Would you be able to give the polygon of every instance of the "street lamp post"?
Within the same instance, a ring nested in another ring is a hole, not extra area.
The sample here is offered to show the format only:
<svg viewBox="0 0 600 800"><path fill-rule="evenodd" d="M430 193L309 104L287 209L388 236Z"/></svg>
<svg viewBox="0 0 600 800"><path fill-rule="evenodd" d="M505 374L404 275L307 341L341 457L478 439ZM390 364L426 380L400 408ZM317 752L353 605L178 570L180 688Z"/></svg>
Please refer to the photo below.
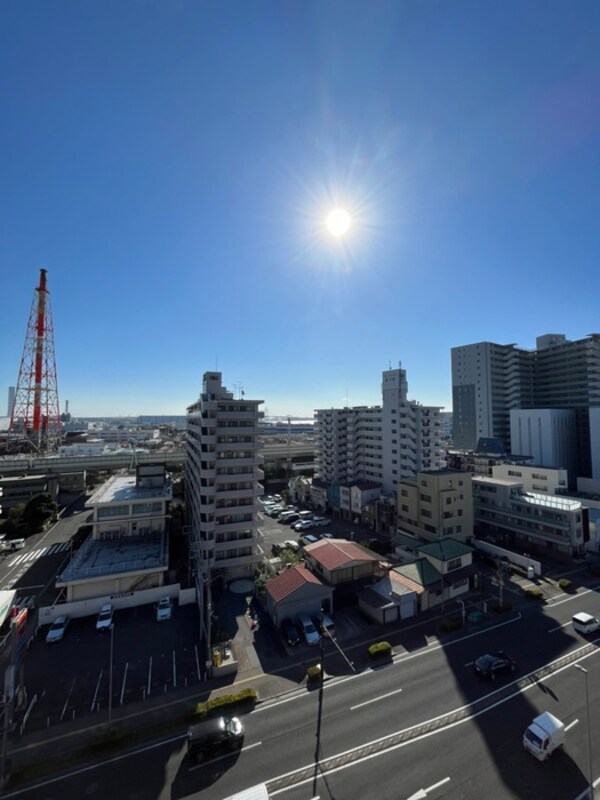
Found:
<svg viewBox="0 0 600 800"><path fill-rule="evenodd" d="M114 623L110 625L110 653L109 676L109 685L108 708L108 725L110 729L112 721L112 710L113 676L113 654L114 632Z"/></svg>
<svg viewBox="0 0 600 800"><path fill-rule="evenodd" d="M588 672L584 667L579 664L574 664L575 668L584 674L585 682L586 704L587 733L588 743L588 764L589 786L589 797L593 800L594 792L593 786L594 780L593 776L592 759L591 734L590 719L589 693L588 690Z"/></svg>
<svg viewBox="0 0 600 800"><path fill-rule="evenodd" d="M464 627L466 620L466 613L465 604L463 600L457 599L457 604L458 602L461 606L462 610L462 623Z"/></svg>

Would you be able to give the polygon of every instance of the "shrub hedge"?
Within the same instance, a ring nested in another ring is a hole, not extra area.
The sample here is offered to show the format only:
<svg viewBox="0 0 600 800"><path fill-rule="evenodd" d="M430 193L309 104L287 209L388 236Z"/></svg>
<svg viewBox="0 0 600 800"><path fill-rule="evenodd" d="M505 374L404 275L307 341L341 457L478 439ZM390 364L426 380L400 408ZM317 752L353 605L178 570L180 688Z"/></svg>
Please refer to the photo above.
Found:
<svg viewBox="0 0 600 800"><path fill-rule="evenodd" d="M252 688L245 688L234 694L224 695L210 699L207 701L196 704L191 711L191 718L196 719L209 715L215 711L220 711L240 705L251 703L254 704L258 699L258 694L256 690Z"/></svg>
<svg viewBox="0 0 600 800"><path fill-rule="evenodd" d="M558 581L558 585L560 589L566 592L568 592L572 590L572 581L566 578L562 578Z"/></svg>
<svg viewBox="0 0 600 800"><path fill-rule="evenodd" d="M321 669L320 665L313 665L306 669L307 678L309 682L312 682L320 680L321 674Z"/></svg>
<svg viewBox="0 0 600 800"><path fill-rule="evenodd" d="M541 600L543 597L543 593L540 589L535 588L529 589L524 590L524 594L528 599L535 600Z"/></svg>
<svg viewBox="0 0 600 800"><path fill-rule="evenodd" d="M439 631L445 633L455 631L462 627L462 620L455 618L446 618L441 621L439 627Z"/></svg>

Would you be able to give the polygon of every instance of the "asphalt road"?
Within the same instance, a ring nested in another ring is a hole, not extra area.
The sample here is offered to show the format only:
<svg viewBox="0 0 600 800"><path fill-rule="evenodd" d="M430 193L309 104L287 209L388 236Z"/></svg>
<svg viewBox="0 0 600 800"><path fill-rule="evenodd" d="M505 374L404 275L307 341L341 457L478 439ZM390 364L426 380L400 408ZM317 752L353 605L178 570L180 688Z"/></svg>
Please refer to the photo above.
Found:
<svg viewBox="0 0 600 800"><path fill-rule="evenodd" d="M55 594L53 587L53 578L70 556L71 539L81 525L85 524L88 513L84 511L85 496L68 506L58 521L47 531L27 538L25 549L5 554L0 562L0 589L16 589L16 601L29 608L39 605L41 596L46 593L52 598Z"/></svg>
<svg viewBox="0 0 600 800"><path fill-rule="evenodd" d="M494 629L460 636L444 646L420 641L416 630L407 641L407 652L391 664L353 676L338 663L338 656L326 654L326 669L339 675L325 684L323 692L302 690L262 705L244 718L246 733L243 751L196 766L184 758L182 737L151 747L26 791L31 800L92 796L100 800L117 796L123 800L174 800L188 798L217 800L254 783L267 780L273 796L302 800L318 795L323 800L355 800L374 797L395 800L412 797L461 800L519 798L523 800L575 800L585 788L588 778L585 676L572 666L578 660L588 669L592 743L600 741L600 718L594 712L600 700L600 662L596 646L572 631L569 621L575 611L586 610L600 616L600 599L594 590L585 594L564 598L549 606L530 606L525 613L500 620ZM569 725L566 749L542 765L522 748L522 733L535 714L549 709ZM480 680L473 672L472 661L485 651L502 648L518 659L519 672L490 681ZM600 774L600 760L593 763L594 775Z"/></svg>

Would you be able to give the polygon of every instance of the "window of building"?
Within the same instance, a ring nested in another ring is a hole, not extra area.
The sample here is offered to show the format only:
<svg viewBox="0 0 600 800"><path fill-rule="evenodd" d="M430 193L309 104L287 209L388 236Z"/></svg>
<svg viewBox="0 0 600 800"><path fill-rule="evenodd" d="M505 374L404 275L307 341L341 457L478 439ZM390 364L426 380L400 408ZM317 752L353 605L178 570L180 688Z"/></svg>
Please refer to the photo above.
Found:
<svg viewBox="0 0 600 800"><path fill-rule="evenodd" d="M462 565L462 559L460 558L456 558L458 559L453 559L447 562L447 571L451 571L460 568Z"/></svg>

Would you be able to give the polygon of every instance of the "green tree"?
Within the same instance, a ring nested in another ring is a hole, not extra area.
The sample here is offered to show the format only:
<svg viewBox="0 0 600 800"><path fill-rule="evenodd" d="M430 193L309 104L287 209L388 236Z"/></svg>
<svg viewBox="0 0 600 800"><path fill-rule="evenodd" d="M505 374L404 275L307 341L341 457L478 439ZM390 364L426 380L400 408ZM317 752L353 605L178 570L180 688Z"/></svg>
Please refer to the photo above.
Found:
<svg viewBox="0 0 600 800"><path fill-rule="evenodd" d="M42 493L31 498L25 507L22 514L23 520L32 534L41 530L47 521L55 516L57 512L57 505L50 494L46 493Z"/></svg>
<svg viewBox="0 0 600 800"><path fill-rule="evenodd" d="M16 505L8 511L7 518L2 528L2 532L15 538L22 536L26 533L26 525L23 518L25 508L25 504L20 503Z"/></svg>

